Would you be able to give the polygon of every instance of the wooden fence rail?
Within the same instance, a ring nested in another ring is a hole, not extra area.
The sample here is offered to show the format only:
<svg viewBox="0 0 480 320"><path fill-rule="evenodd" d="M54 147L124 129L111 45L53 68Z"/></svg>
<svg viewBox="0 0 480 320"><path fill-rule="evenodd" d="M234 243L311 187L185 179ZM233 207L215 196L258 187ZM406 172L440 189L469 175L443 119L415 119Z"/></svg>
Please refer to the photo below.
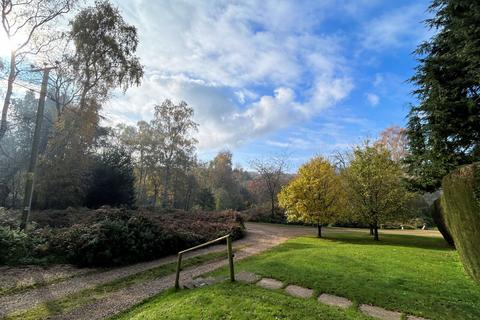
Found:
<svg viewBox="0 0 480 320"><path fill-rule="evenodd" d="M229 262L230 275L230 279L233 283L235 280L233 260L232 243L232 238L230 234L218 238L207 242L185 250L178 252L178 256L176 273L175 284L175 290L180 288L179 280L180 282L180 275L182 259L183 254L192 251L199 249L220 241L226 239L227 245L227 254Z"/></svg>

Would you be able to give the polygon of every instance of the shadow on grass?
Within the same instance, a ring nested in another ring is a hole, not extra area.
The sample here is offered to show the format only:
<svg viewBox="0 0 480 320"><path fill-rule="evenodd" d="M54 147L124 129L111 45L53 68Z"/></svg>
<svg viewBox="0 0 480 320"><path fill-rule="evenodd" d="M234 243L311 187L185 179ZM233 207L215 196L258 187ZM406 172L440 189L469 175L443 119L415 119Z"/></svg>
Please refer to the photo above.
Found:
<svg viewBox="0 0 480 320"><path fill-rule="evenodd" d="M305 249L318 248L318 246L312 244L293 242L287 242L282 245L275 248L276 251L279 252L284 251L288 251L294 249L300 249L298 250Z"/></svg>
<svg viewBox="0 0 480 320"><path fill-rule="evenodd" d="M456 250L449 246L443 238L408 235L380 234L380 241L375 241L372 236L365 234L341 233L333 233L320 239L335 242L362 245L366 245L373 246L371 245L386 246L398 246L409 247L433 250L450 251ZM308 244L290 243L288 245L299 245L298 248L308 246L312 246Z"/></svg>

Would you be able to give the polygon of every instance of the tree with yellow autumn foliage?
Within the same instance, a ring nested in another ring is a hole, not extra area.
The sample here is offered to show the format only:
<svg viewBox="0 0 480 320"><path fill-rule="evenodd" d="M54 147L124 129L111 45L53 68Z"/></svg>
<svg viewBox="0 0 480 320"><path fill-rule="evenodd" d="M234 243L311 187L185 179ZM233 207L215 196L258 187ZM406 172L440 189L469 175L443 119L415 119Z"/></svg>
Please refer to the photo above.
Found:
<svg viewBox="0 0 480 320"><path fill-rule="evenodd" d="M321 226L336 221L340 211L343 198L343 193L341 181L339 176L336 172L334 166L327 160L318 156L301 166L296 177L286 186L282 189L278 197L280 206L284 208L289 221L298 221L308 223L316 224L318 229L318 237L321 237Z"/></svg>

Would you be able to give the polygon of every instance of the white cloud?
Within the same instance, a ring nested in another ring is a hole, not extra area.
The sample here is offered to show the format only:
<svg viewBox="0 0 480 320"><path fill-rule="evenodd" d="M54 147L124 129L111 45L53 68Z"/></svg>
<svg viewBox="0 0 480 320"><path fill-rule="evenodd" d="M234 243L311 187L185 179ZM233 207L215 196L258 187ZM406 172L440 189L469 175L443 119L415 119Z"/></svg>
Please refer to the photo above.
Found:
<svg viewBox="0 0 480 320"><path fill-rule="evenodd" d="M378 105L380 101L380 97L377 95L373 93L367 93L366 96L368 103L372 106L376 106Z"/></svg>
<svg viewBox="0 0 480 320"><path fill-rule="evenodd" d="M247 1L240 3L230 3L222 1L205 1L191 2L167 1L155 2L142 0L119 1L127 16L138 27L141 40L139 48L143 61L167 74L176 74L186 72L193 78L200 78L217 85L241 86L248 84L269 81L279 84L295 81L301 74L301 67L298 63L299 56L297 50L305 45L305 39L291 35L305 30L308 26L307 12L292 2L265 1L267 2ZM319 39L311 38L311 45L315 46Z"/></svg>
<svg viewBox="0 0 480 320"><path fill-rule="evenodd" d="M209 86L196 82L190 82L180 79L151 76L144 79L143 87L130 89L126 96L113 99L105 109L105 114L116 115L108 119L115 123L143 119L151 119L153 112L153 105L159 103L166 98L176 101L184 100L195 109L195 120L200 124L198 133L199 147L202 150L217 149L225 147L234 147L256 137L285 128L292 124L308 119L313 115L343 99L351 89L351 85L347 83L344 88L338 81L319 83L317 88L313 91L313 96L304 103L299 103L296 99L295 93L291 88L281 87L276 88L272 95L264 95L253 102L243 106L236 104L235 93L228 88L222 87Z"/></svg>
<svg viewBox="0 0 480 320"><path fill-rule="evenodd" d="M291 146L292 145L288 142L283 142L268 140L266 140L266 144L272 146L283 148L287 148Z"/></svg>
<svg viewBox="0 0 480 320"><path fill-rule="evenodd" d="M412 5L396 8L392 11L386 13L372 20L364 26L362 37L363 47L367 49L382 50L388 48L397 48L406 44L410 45L412 44L416 45L428 37L432 33L423 24L428 6L428 4L422 1Z"/></svg>
<svg viewBox="0 0 480 320"><path fill-rule="evenodd" d="M313 117L323 110L346 98L353 87L353 82L348 73L347 63L342 56L339 41L335 37L319 36L312 31L321 21L321 17L312 17L312 12L325 12L306 6L298 6L293 2L267 1L263 2L251 1L232 3L221 1L187 2L170 1L154 2L144 0L118 1L129 21L137 26L140 38L139 53L146 68L147 74L141 87L130 89L126 95L114 97L104 111L108 114L116 114L109 119L113 122L132 121L151 118L154 104L168 98L175 101L184 100L195 109L195 120L199 123L199 149L204 150L236 146L250 139L267 134ZM331 3L317 4L324 7Z"/></svg>

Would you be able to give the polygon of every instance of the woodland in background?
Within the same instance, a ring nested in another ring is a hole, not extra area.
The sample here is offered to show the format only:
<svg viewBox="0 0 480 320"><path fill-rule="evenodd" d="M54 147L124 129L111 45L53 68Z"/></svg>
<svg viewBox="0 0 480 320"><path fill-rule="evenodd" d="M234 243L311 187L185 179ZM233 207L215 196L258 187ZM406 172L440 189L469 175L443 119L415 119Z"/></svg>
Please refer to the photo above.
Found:
<svg viewBox="0 0 480 320"><path fill-rule="evenodd" d="M210 211L223 209L248 210L246 216L254 220L277 222L286 222L283 209L278 207L277 194L295 175L287 173L289 158L282 156L254 159L250 162L251 172L233 164L232 153L227 150L219 152L211 161L199 161L196 156L196 132L199 126L194 120L193 109L185 102L160 101L152 107L154 118L149 121L140 121L135 125L103 126L101 109L114 90L125 90L140 83L143 73L143 67L135 53L138 45L137 28L126 23L118 10L107 1L96 1L93 6L83 7L75 0L57 0L53 1L39 1L39 11L33 10L22 2L4 1L2 15L11 24L25 18L24 30L4 29L9 38L22 30L33 35L13 50L9 61L1 61L1 70L7 80L0 136L0 206L11 209L22 209L26 177L32 176L27 170L33 143L38 101L38 73L32 73L26 62L38 61L54 67L50 72L45 110L38 140L39 152L37 168L34 178L33 209L38 210L86 207L95 209L104 206L132 208L154 208ZM389 147L396 162L403 158L406 148L406 137L402 128L391 127L382 134L383 144ZM65 30L56 30L54 23L69 20ZM349 164L343 158L338 168ZM49 17L42 20L36 16Z"/></svg>
<svg viewBox="0 0 480 320"><path fill-rule="evenodd" d="M34 62L54 67L50 72L45 110L38 140L39 152L32 205L33 209L64 209L70 207L82 207L97 208L103 205L115 206L215 210L230 209L241 210L272 199L272 192L278 192L278 181L270 192L263 187L261 176L233 166L231 153L223 150L210 162L197 161L195 154L196 139L194 135L197 125L193 120L193 110L184 102L176 104L166 100L153 107L155 118L149 122L141 121L135 126L106 127L102 125L101 108L114 90L126 90L133 85L139 85L143 74L143 67L135 54L138 43L136 28L126 23L118 10L107 1L98 1L90 7L83 7L75 0L57 0L53 1L38 1L38 10L31 9L26 3L15 1L2 1L2 18L8 22L4 27L6 35L13 38L20 32L32 35L12 51L10 60L0 62L0 70L6 83L2 112L0 136L0 206L17 209L23 206L25 184L34 136L39 90L39 73L31 72L29 63ZM57 22L69 20L66 30L58 30ZM274 175L284 177L282 170ZM9 28L16 24L23 28Z"/></svg>
<svg viewBox="0 0 480 320"><path fill-rule="evenodd" d="M82 130L67 126L58 121L54 102L47 103L46 115L41 137L39 162L33 202L33 209L64 209L70 207L82 207L97 208L103 205L129 207L174 208L186 210L222 210L227 209L242 210L258 205L269 204L280 188L291 177L269 160L255 162L264 165L263 172L248 172L240 167L233 167L231 151L221 151L209 163L196 160L194 130L198 125L192 121L193 110L183 102L177 105L167 100L155 107L155 117L151 122L140 121L137 126L102 127L97 120L91 130L90 143L64 143L67 135L74 140L85 138ZM2 141L3 152L0 156L1 180L0 206L17 209L22 205L25 175L31 143L37 99L32 91L28 91L23 99L14 99L10 120L11 128ZM73 120L84 121L83 114L71 113L63 117ZM268 184L269 180L273 186L269 193Z"/></svg>

